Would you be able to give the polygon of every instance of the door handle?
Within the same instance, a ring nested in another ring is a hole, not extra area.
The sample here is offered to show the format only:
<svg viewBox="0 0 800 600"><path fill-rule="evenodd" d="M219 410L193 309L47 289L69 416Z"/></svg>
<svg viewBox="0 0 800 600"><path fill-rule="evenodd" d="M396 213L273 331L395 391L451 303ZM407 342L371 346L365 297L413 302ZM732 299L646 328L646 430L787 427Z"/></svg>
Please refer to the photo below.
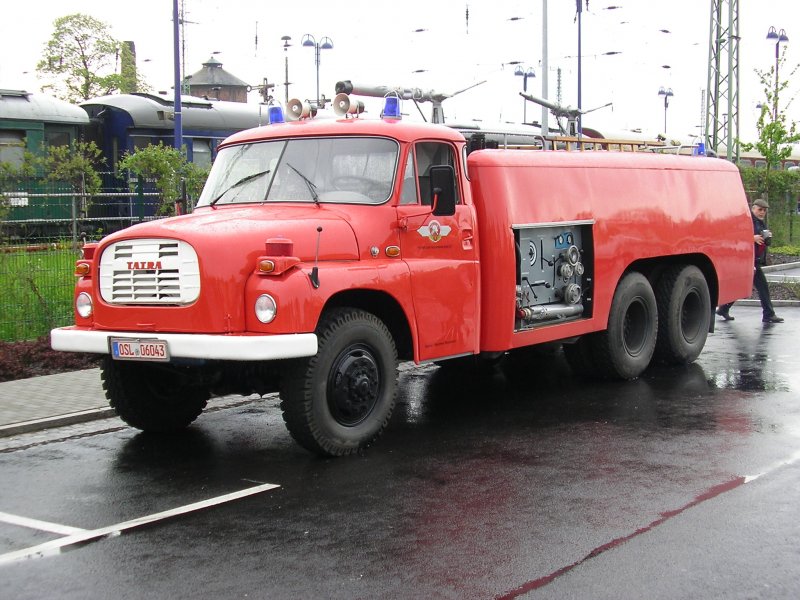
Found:
<svg viewBox="0 0 800 600"><path fill-rule="evenodd" d="M462 248L466 250L471 250L473 246L472 242L473 238L473 231L471 227L461 229L462 244Z"/></svg>

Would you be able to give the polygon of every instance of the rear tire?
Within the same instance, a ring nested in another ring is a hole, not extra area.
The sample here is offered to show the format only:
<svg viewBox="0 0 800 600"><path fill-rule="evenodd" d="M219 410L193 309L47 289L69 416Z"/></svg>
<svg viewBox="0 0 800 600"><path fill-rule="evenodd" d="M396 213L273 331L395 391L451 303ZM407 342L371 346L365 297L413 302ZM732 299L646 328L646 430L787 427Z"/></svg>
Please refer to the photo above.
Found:
<svg viewBox="0 0 800 600"><path fill-rule="evenodd" d="M653 289L646 277L639 272L630 272L619 282L612 301L607 329L592 336L592 355L601 374L608 378L629 380L638 377L649 365L654 353L658 326L658 310Z"/></svg>
<svg viewBox="0 0 800 600"><path fill-rule="evenodd" d="M122 420L133 427L150 432L169 432L184 429L198 417L206 406L210 393L208 387L199 383L199 376L188 367L182 368L170 365L136 362L121 362L105 357L101 365L101 376L106 396L111 406Z"/></svg>
<svg viewBox="0 0 800 600"><path fill-rule="evenodd" d="M351 454L370 445L385 429L394 408L397 389L397 353L393 339L385 324L372 314L358 309L336 308L323 315L317 329L319 348L316 356L297 361L284 378L281 390L283 418L292 437L302 446L312 452L326 456L339 456Z"/></svg>
<svg viewBox="0 0 800 600"><path fill-rule="evenodd" d="M655 354L657 361L669 364L685 365L691 363L699 356L706 342L711 318L711 303L707 282L700 269L692 265L678 265L665 272L660 279L655 290L658 309L658 333Z"/></svg>

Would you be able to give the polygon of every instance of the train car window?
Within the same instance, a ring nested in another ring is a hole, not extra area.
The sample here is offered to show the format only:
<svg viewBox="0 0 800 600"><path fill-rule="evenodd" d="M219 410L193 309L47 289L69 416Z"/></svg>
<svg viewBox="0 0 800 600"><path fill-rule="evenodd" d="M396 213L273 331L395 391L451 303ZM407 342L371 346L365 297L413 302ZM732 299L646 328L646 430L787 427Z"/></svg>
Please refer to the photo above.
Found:
<svg viewBox="0 0 800 600"><path fill-rule="evenodd" d="M0 162L9 163L16 167L23 165L25 147L24 132L11 130L0 130Z"/></svg>
<svg viewBox="0 0 800 600"><path fill-rule="evenodd" d="M755 162L755 166L758 168L766 168L767 163L763 160L756 160Z"/></svg>
<svg viewBox="0 0 800 600"><path fill-rule="evenodd" d="M119 145L119 140L117 136L113 136L112 139L111 158L112 156L112 166L114 175L118 175L118 164L121 159Z"/></svg>
<svg viewBox="0 0 800 600"><path fill-rule="evenodd" d="M70 144L70 135L68 131L46 130L44 134L45 142L48 147L67 146Z"/></svg>
<svg viewBox="0 0 800 600"><path fill-rule="evenodd" d="M155 138L147 136L135 135L130 135L132 142L134 151L145 148L151 145L157 145L159 141Z"/></svg>
<svg viewBox="0 0 800 600"><path fill-rule="evenodd" d="M210 168L212 161L210 140L206 139L195 139L197 138L191 140L192 150L192 162L197 166L205 169Z"/></svg>

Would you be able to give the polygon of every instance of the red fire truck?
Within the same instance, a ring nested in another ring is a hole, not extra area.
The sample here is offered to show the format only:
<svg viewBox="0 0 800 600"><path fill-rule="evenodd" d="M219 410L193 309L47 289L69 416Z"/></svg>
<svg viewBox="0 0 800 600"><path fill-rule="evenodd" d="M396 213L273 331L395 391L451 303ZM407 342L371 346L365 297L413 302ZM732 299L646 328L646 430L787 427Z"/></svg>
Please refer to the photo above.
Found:
<svg viewBox="0 0 800 600"><path fill-rule="evenodd" d="M637 378L653 360L684 365L698 357L714 324L713 307L751 294L753 258L752 223L737 168L724 160L637 152L540 150L490 148L445 125L405 122L389 107L382 118L301 119L286 123L271 109L272 124L233 135L222 144L201 198L192 214L139 224L85 246L76 266L75 325L52 330L53 349L104 354L102 376L109 403L127 423L142 430L166 431L184 428L197 418L211 395L280 392L283 417L294 440L312 452L332 456L352 453L372 443L386 427L396 401L398 361L437 362L495 357L544 343L561 343L573 369L600 377Z"/></svg>

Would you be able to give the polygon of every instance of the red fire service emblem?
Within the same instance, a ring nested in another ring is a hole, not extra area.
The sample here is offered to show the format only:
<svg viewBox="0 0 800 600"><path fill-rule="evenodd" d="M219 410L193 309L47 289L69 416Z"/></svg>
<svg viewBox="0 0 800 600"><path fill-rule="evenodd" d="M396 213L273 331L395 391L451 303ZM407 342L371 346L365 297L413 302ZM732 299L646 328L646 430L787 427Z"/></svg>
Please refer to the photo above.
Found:
<svg viewBox="0 0 800 600"><path fill-rule="evenodd" d="M420 235L429 239L433 242L437 242L450 233L452 227L445 225L441 225L437 220L432 220L428 225L424 225L417 230Z"/></svg>

